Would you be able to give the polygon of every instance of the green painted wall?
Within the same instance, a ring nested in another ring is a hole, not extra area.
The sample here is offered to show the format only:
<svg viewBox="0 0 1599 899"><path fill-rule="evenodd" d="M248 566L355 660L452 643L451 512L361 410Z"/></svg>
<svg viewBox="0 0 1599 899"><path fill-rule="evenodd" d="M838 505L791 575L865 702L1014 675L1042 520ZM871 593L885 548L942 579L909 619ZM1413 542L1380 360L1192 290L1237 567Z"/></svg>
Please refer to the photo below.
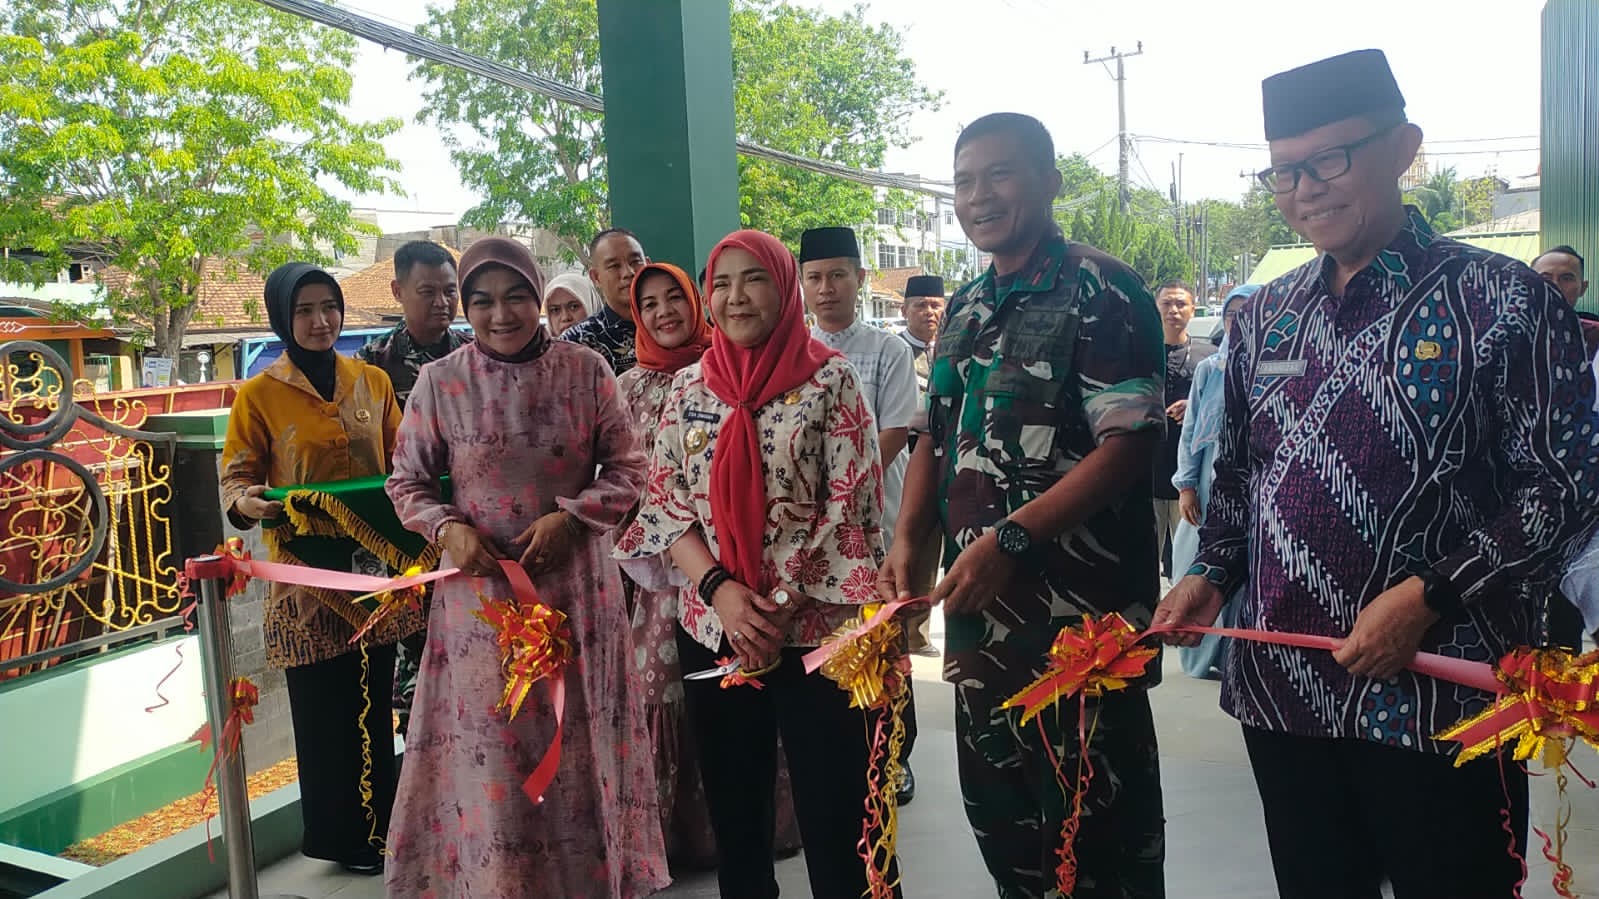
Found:
<svg viewBox="0 0 1599 899"><path fill-rule="evenodd" d="M1599 282L1599 170L1599 0L1548 0L1543 10L1542 39L1541 217L1544 247L1566 244L1574 247L1588 260L1588 279ZM1580 305L1585 309L1599 311L1599 292L1591 288Z"/></svg>
<svg viewBox="0 0 1599 899"><path fill-rule="evenodd" d="M78 840L94 836L200 790L209 767L210 757L191 742L172 746L91 777L70 787L56 791L17 808L0 811L0 842L54 855Z"/></svg>
<svg viewBox="0 0 1599 899"><path fill-rule="evenodd" d="M739 226L737 161L735 144L729 3L703 0L598 0L605 104L605 128L612 224L636 232L651 259L677 264L693 275L702 266L716 242Z"/></svg>

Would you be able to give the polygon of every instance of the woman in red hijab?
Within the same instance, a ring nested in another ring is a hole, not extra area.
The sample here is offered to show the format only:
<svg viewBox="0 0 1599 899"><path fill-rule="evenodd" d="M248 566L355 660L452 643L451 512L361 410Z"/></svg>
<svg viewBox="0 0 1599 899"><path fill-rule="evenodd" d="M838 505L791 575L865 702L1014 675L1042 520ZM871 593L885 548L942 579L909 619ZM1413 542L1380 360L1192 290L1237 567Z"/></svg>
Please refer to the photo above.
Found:
<svg viewBox="0 0 1599 899"><path fill-rule="evenodd" d="M678 645L683 671L709 670L730 657L763 684L722 689L717 678L685 682L686 700L718 847L720 891L725 899L761 899L778 896L771 858L778 735L786 751L812 892L817 897L859 896L867 887L865 864L856 853L865 801L869 726L844 692L825 678L805 675L800 657L875 598L876 560L881 557L881 482L875 426L849 363L811 338L805 326L795 259L782 243L761 231L739 231L717 244L708 267L711 313L717 327L702 361L683 370L673 382L659 420L646 493L637 517L619 539L618 556L638 560L668 555L678 581Z"/></svg>
<svg viewBox="0 0 1599 899"><path fill-rule="evenodd" d="M667 574L668 566L657 561L630 564L628 573L636 585L631 593L632 687L643 693L651 737L663 835L669 860L674 868L706 870L716 867L716 842L712 832L697 759L686 723L684 688L677 647L679 592ZM618 377L619 388L645 452L652 448L675 374L699 361L712 342L712 330L698 290L684 270L666 263L649 263L637 273L630 288L638 365ZM787 776L780 766L776 801L778 826L775 847L779 855L798 851L800 843Z"/></svg>

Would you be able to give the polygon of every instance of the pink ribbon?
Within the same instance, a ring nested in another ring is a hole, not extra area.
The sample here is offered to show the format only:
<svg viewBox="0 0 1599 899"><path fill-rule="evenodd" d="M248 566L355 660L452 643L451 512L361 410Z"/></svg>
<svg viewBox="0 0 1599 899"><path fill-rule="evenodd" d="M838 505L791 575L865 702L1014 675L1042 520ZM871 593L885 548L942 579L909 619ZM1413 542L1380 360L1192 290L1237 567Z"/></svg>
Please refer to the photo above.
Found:
<svg viewBox="0 0 1599 899"><path fill-rule="evenodd" d="M1493 693L1504 693L1504 688L1498 679L1491 663L1476 662L1429 653L1418 652L1408 667L1412 671L1435 678ZM1326 636L1276 632L1251 629L1159 625L1146 630L1140 639L1167 633L1209 634L1284 646L1334 651L1342 647L1344 638Z"/></svg>
<svg viewBox="0 0 1599 899"><path fill-rule="evenodd" d="M929 596L891 601L884 604L877 613L857 627L806 654L802 660L807 674L813 673L818 669L844 645L856 639L882 624L900 609L913 604L930 602Z"/></svg>

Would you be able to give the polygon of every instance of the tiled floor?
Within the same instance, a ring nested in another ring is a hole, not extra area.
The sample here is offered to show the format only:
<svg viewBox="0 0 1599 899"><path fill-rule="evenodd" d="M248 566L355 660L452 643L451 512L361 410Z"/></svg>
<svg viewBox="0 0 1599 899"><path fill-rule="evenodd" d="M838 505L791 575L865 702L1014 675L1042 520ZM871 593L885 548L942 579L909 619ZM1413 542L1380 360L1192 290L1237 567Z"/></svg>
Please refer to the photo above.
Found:
<svg viewBox="0 0 1599 899"><path fill-rule="evenodd" d="M1166 682L1152 693L1162 755L1162 772L1168 816L1167 884L1172 899L1269 899L1274 896L1258 802L1236 724L1217 709L1217 684L1183 677L1169 653ZM921 734L912 759L918 782L917 800L901 812L900 850L906 896L969 899L993 895L964 818L955 777L951 690L938 680L938 660L914 659ZM308 899L380 899L385 895L380 879L350 876L327 864L294 857L261 872L262 895L291 894ZM1576 892L1599 896L1599 791L1588 790L1574 780L1570 792L1573 807L1566 856L1576 871ZM717 896L714 875L684 879L659 895L673 899L710 899ZM778 864L778 875L785 897L809 897L802 857ZM1552 778L1534 778L1534 823L1549 827L1555 806ZM1548 865L1540 859L1534 860L1523 899L1553 899ZM1585 773L1599 772L1599 759L1586 749L1575 761Z"/></svg>

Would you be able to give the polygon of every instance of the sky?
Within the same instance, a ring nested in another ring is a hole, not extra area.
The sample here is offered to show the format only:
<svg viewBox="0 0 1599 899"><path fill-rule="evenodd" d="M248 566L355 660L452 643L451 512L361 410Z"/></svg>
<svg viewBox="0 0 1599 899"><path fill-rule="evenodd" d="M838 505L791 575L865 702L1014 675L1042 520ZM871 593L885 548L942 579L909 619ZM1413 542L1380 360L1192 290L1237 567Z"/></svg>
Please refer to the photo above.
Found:
<svg viewBox="0 0 1599 899"><path fill-rule="evenodd" d="M1535 173L1538 165L1541 0L1341 0L1337 3L1276 0L868 0L867 18L899 26L923 84L945 93L941 109L920 114L911 124L914 146L891 151L884 169L948 179L953 142L962 124L991 111L1032 113L1049 127L1060 153L1082 152L1108 174L1117 164L1116 84L1103 65L1083 65L1083 50L1097 57L1143 44L1143 54L1126 59L1128 130L1135 138L1130 181L1166 193L1181 153L1183 199L1237 199L1247 187L1246 174L1265 165L1259 87L1262 77L1347 50L1376 47L1386 52L1433 164L1455 166L1462 177L1494 172L1507 180ZM422 94L401 54L364 43L356 68L351 112L363 120L395 115L409 124L386 144L401 164L408 196L355 196L358 205L378 208L386 231L449 223L473 204L431 127L414 124ZM412 26L426 18L425 0L345 0L341 4L397 25ZM808 0L805 4L838 13L852 7L853 0Z"/></svg>

